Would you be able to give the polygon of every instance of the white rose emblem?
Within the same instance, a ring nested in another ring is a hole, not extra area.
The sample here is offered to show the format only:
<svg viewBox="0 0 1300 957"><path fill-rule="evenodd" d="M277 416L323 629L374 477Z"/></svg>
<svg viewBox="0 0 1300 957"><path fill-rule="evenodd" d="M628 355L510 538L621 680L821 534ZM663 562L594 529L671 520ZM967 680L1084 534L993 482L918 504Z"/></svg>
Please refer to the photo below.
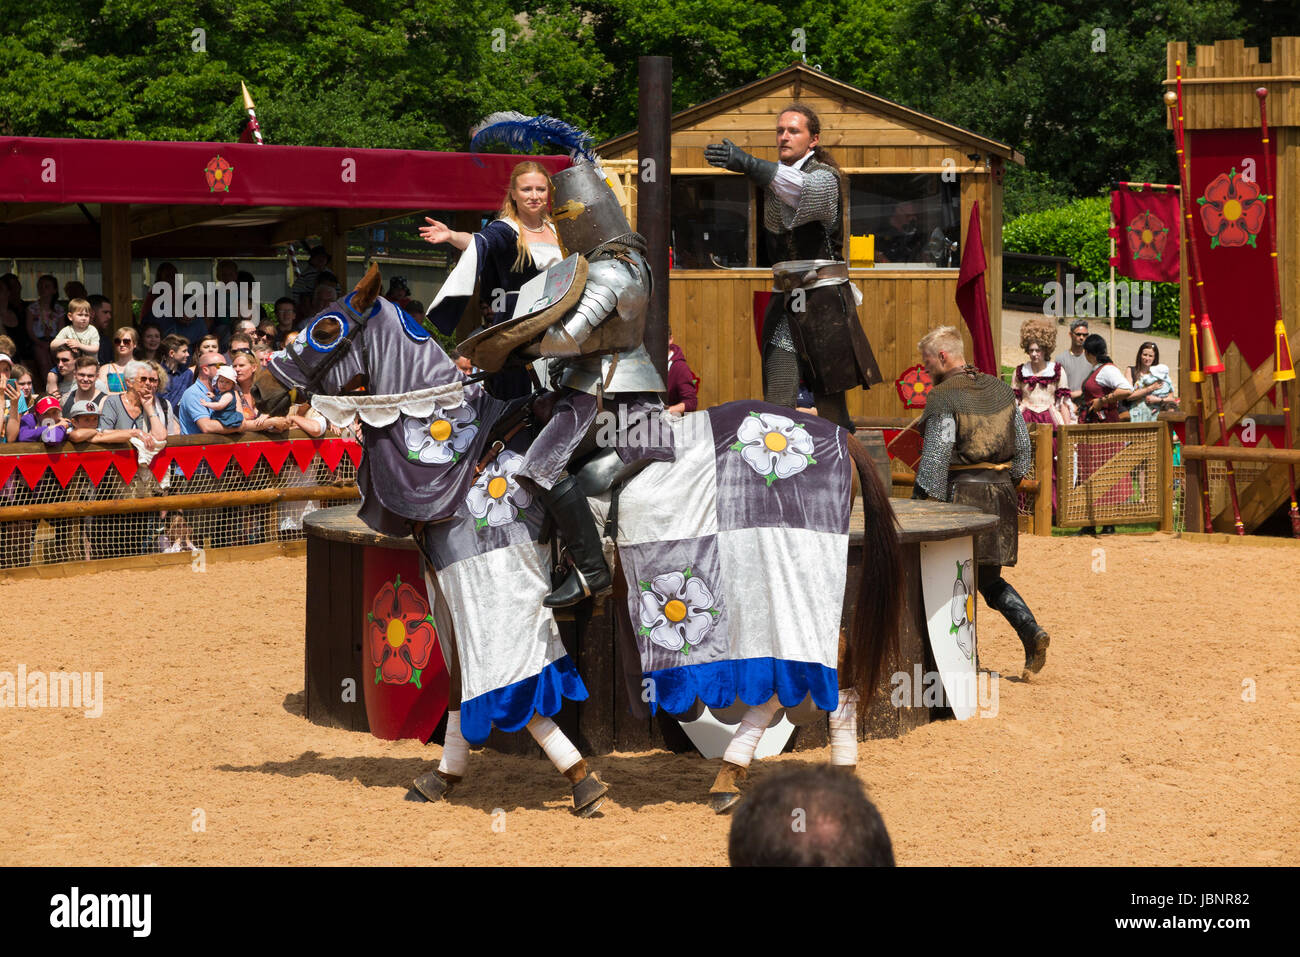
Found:
<svg viewBox="0 0 1300 957"><path fill-rule="evenodd" d="M692 574L690 567L683 572L673 572L655 577L651 582L641 582L640 634L661 647L687 655L704 640L720 613L714 606L715 599L705 582Z"/></svg>
<svg viewBox="0 0 1300 957"><path fill-rule="evenodd" d="M403 426L408 460L428 465L437 465L458 461L461 456L473 443L479 428L474 412L467 404L447 410L435 410L431 416L419 419L403 417Z"/></svg>
<svg viewBox="0 0 1300 957"><path fill-rule="evenodd" d="M531 503L531 495L517 482L515 475L523 464L523 456L507 450L501 452L484 470L468 493L466 502L471 514L476 520L476 530L488 526L496 527L508 524L517 518L520 510L528 507Z"/></svg>
<svg viewBox="0 0 1300 957"><path fill-rule="evenodd" d="M775 480L789 478L803 471L810 464L817 464L812 454L814 447L812 438L802 424L782 415L764 412L752 412L738 427L737 440L730 448L739 452L746 463L765 479L769 488Z"/></svg>
<svg viewBox="0 0 1300 957"><path fill-rule="evenodd" d="M969 577L972 565L971 559L957 563L957 577L954 583L950 614L952 621L950 631L964 655L969 659L974 660L974 596L969 587Z"/></svg>

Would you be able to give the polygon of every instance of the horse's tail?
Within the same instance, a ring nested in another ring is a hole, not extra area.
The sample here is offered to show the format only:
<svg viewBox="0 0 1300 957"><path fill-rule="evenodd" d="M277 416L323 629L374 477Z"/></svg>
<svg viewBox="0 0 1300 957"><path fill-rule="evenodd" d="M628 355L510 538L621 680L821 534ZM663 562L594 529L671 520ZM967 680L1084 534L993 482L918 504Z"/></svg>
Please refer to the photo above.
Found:
<svg viewBox="0 0 1300 957"><path fill-rule="evenodd" d="M865 447L850 433L846 438L847 448L857 470L861 486L864 522L861 574L854 615L849 627L842 666L847 678L840 685L856 690L864 713L880 680L882 667L887 653L896 659L903 584L901 550L888 490L882 483L874 463Z"/></svg>

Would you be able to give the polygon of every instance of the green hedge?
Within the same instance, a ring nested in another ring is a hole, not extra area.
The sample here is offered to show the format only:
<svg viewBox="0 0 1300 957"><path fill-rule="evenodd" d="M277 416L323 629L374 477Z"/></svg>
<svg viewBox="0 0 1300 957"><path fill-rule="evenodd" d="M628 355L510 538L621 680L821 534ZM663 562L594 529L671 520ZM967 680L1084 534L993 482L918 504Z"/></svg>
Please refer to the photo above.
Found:
<svg viewBox="0 0 1300 957"><path fill-rule="evenodd" d="M1073 266L1075 284L1085 281L1100 285L1109 284L1109 197L1079 199L1064 206L1022 216L1006 224L1003 230L1003 252L1067 257ZM1152 330L1174 336L1179 335L1179 291L1177 283L1153 283ZM1041 294L1043 287L1023 283L1014 285L1011 291ZM1130 320L1121 316L1116 319L1117 328L1131 329ZM1117 289L1130 281L1116 277L1117 297L1123 296ZM1099 303L1096 311L1103 317L1108 313Z"/></svg>

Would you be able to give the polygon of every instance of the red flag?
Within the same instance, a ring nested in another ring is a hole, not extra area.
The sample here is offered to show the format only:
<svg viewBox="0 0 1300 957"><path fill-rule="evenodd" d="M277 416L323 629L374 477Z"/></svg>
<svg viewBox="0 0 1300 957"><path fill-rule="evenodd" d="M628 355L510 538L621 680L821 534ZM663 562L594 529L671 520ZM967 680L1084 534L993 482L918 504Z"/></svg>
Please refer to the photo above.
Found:
<svg viewBox="0 0 1300 957"><path fill-rule="evenodd" d="M1119 275L1140 281L1179 282L1179 232L1178 227L1179 205L1177 194L1170 192L1120 190L1111 192L1111 211L1115 224L1110 233L1116 241L1117 256L1111 261Z"/></svg>
<svg viewBox="0 0 1300 957"><path fill-rule="evenodd" d="M955 299L959 310L971 333L973 345L973 363L980 371L993 375L1000 373L992 338L984 276L986 265L978 212L978 202L974 202L972 209L964 246Z"/></svg>

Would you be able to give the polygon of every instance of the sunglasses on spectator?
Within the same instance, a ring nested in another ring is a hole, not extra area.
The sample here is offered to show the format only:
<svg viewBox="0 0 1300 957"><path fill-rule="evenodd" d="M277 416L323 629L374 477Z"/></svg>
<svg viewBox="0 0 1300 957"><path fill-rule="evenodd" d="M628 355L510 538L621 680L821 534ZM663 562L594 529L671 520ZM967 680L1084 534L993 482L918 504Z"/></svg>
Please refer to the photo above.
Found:
<svg viewBox="0 0 1300 957"><path fill-rule="evenodd" d="M252 355L252 349L240 348L238 349L232 349L231 352L232 357L239 354Z"/></svg>
<svg viewBox="0 0 1300 957"><path fill-rule="evenodd" d="M113 338L113 344L130 344L134 345L135 340L129 337L123 337L119 338Z"/></svg>
<svg viewBox="0 0 1300 957"><path fill-rule="evenodd" d="M137 377L137 381L145 383L151 383L156 384L159 382L159 378L155 376L151 377L140 375Z"/></svg>

